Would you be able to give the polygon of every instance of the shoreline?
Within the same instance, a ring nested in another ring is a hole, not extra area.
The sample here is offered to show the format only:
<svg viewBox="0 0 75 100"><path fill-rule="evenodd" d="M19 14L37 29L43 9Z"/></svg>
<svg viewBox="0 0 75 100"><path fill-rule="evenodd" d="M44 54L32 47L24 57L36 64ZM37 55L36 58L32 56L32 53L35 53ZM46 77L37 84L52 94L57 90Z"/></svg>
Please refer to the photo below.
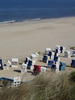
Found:
<svg viewBox="0 0 75 100"><path fill-rule="evenodd" d="M61 19L66 18L74 18L75 16L65 16L67 17L63 16L65 17L61 17L51 18L39 18L27 19L23 20L19 21L21 20L17 21L18 20L12 20L0 21L0 24L7 24L20 23L24 23L22 22L26 23L24 22L31 22L40 21L44 20L42 21L49 20Z"/></svg>

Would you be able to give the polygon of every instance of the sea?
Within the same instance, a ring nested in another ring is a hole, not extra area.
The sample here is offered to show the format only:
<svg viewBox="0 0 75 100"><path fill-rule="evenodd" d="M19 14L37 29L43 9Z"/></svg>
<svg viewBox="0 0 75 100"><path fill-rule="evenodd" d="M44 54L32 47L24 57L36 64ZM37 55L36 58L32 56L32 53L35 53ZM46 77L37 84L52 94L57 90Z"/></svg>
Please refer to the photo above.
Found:
<svg viewBox="0 0 75 100"><path fill-rule="evenodd" d="M36 19L34 20L39 19L53 18L68 17L74 17L75 15L75 0L0 0L0 23L9 22L18 22L27 20L31 20Z"/></svg>

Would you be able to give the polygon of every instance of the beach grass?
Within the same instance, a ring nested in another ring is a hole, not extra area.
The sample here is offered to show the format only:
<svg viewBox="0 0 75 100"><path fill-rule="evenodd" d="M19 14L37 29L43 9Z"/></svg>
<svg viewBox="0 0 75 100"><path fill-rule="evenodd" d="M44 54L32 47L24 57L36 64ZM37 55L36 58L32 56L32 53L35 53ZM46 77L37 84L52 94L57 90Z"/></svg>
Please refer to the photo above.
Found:
<svg viewBox="0 0 75 100"><path fill-rule="evenodd" d="M41 74L37 76L36 77L33 81L29 83L25 83L18 87L12 88L2 88L0 92L0 100L75 100L75 84L71 79L70 81L70 76L71 75L72 78L72 72L71 74L69 75L64 72L60 73L57 73L49 72L47 73Z"/></svg>

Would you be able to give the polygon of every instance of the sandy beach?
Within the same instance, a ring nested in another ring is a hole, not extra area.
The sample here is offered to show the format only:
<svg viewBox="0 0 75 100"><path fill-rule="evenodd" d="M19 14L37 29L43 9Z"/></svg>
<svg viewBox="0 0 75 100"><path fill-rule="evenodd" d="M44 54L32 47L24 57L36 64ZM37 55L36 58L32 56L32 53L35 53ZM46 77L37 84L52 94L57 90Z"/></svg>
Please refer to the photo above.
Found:
<svg viewBox="0 0 75 100"><path fill-rule="evenodd" d="M75 17L69 17L67 18L50 19L40 20L36 21L36 20L21 22L10 23L4 24L5 23L1 24L0 25L0 57L4 58L19 57L23 58L24 57L27 55L28 55L32 52L39 51L43 51L46 47L50 47L53 48L58 44L66 46L68 48L75 45Z"/></svg>
<svg viewBox="0 0 75 100"><path fill-rule="evenodd" d="M22 59L29 55L33 52L42 51L44 51L46 47L55 48L57 44L65 46L68 50L70 46L75 46L75 17L70 17L72 18L68 17L70 18L66 18L50 19L40 20L36 21L36 20L21 22L9 23L5 24L7 23L0 24L0 57L2 57L4 59L9 59L13 57L17 57ZM0 76L3 77L12 77L19 76L23 78L23 74L21 73L15 72L13 68L12 70L10 67L10 71L8 70L6 70L0 71ZM28 73L24 75L24 81L26 81L34 78L35 77ZM60 60L67 62L66 63L66 64L70 64L71 60L72 59L64 59L66 58ZM21 68L22 67L17 68L20 70ZM69 71L72 69L68 69ZM39 62L38 64L40 64Z"/></svg>

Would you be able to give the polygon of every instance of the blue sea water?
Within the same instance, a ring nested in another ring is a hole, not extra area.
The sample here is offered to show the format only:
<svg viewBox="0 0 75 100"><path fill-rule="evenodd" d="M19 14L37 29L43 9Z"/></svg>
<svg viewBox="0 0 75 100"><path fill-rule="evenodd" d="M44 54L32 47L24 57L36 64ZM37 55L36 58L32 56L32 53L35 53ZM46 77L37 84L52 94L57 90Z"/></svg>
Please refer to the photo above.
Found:
<svg viewBox="0 0 75 100"><path fill-rule="evenodd" d="M46 18L53 18L66 17L75 16L75 0L0 0L0 22L9 21L13 20L16 21L20 21L39 18L41 19Z"/></svg>

